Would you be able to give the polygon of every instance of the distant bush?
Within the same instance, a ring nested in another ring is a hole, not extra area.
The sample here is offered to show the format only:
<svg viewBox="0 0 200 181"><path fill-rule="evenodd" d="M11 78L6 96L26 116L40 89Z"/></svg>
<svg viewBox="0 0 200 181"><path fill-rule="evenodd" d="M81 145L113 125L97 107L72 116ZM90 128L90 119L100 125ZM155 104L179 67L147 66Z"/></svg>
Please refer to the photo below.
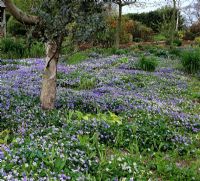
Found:
<svg viewBox="0 0 200 181"><path fill-rule="evenodd" d="M148 57L142 56L139 60L138 67L143 70L148 71L155 71L156 67L157 67L158 63L157 59L154 57Z"/></svg>
<svg viewBox="0 0 200 181"><path fill-rule="evenodd" d="M160 9L158 9L154 11L147 12L141 13L137 13L133 14L131 13L124 16L126 16L130 19L135 21L139 21L140 22L148 27L149 27L155 32L160 32L160 26L162 26L166 21L170 22L171 21L174 9L170 7L163 7ZM179 29L182 29L184 25L184 19L179 10L177 8L177 12L176 13L179 17Z"/></svg>
<svg viewBox="0 0 200 181"><path fill-rule="evenodd" d="M143 40L140 38L133 38L133 41L136 42L141 42Z"/></svg>
<svg viewBox="0 0 200 181"><path fill-rule="evenodd" d="M142 41L147 41L152 39L153 31L152 29L146 26L139 22L135 21L133 23L133 27L131 31L129 32L132 34L133 38L134 41L138 42L144 40Z"/></svg>
<svg viewBox="0 0 200 181"><path fill-rule="evenodd" d="M153 37L154 41L165 41L166 39L166 37L165 36L161 34L158 34Z"/></svg>
<svg viewBox="0 0 200 181"><path fill-rule="evenodd" d="M195 40L196 45L200 46L200 36L198 37L196 37Z"/></svg>
<svg viewBox="0 0 200 181"><path fill-rule="evenodd" d="M200 50L198 49L192 49L194 50L189 50L185 51L182 53L181 62L186 72L191 73L195 73L200 70Z"/></svg>
<svg viewBox="0 0 200 181"><path fill-rule="evenodd" d="M105 48L112 47L114 44L116 40L116 35L115 37L117 26L117 19L115 16L111 16L107 18L105 27L100 31L96 32L94 37L93 38L93 42L92 40L93 45L97 45ZM133 21L125 17L122 17L121 27L120 36L120 43L124 44L132 42L132 33L131 33L134 27L134 25Z"/></svg>
<svg viewBox="0 0 200 181"><path fill-rule="evenodd" d="M101 45L103 47L107 47L105 48L112 47L115 41L115 36L112 35L115 35L116 31L116 19L115 21L114 17L109 17L106 22L106 24L105 28L101 31L99 31L96 33L93 41L94 45Z"/></svg>
<svg viewBox="0 0 200 181"><path fill-rule="evenodd" d="M191 33L193 32L187 31L186 31L183 37L183 40L191 40L191 41L195 39L195 34Z"/></svg>
<svg viewBox="0 0 200 181"><path fill-rule="evenodd" d="M200 21L197 22L193 24L192 25L190 28L190 32L194 34L195 37L200 36Z"/></svg>

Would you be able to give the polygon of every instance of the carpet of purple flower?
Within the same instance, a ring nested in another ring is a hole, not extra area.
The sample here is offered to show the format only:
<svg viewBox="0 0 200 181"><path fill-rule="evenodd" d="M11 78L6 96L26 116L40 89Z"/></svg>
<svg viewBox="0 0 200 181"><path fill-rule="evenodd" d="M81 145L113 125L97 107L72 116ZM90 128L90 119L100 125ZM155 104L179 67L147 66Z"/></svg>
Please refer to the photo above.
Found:
<svg viewBox="0 0 200 181"><path fill-rule="evenodd" d="M200 81L174 68L158 67L155 72L148 72L137 69L137 57L110 56L111 57L88 60L76 65L70 65L60 64L58 68L58 89L56 107L57 109L47 112L40 110L39 100L40 88L44 63L43 59L7 60L0 60L0 180L110 180L200 180L200 110L199 93Z"/></svg>

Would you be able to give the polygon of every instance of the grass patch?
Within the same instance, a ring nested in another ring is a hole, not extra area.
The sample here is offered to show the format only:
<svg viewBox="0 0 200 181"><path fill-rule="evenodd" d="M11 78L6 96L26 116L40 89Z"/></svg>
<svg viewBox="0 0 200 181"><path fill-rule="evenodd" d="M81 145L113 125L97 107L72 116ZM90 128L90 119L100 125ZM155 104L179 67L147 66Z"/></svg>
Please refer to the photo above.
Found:
<svg viewBox="0 0 200 181"><path fill-rule="evenodd" d="M183 68L184 68L186 72L191 73L195 73L199 71L200 71L200 49L194 49L190 50L187 50L183 51L181 59L181 64L182 62Z"/></svg>
<svg viewBox="0 0 200 181"><path fill-rule="evenodd" d="M69 64L77 64L89 58L88 54L85 52L78 52L68 57L67 58L66 63Z"/></svg>

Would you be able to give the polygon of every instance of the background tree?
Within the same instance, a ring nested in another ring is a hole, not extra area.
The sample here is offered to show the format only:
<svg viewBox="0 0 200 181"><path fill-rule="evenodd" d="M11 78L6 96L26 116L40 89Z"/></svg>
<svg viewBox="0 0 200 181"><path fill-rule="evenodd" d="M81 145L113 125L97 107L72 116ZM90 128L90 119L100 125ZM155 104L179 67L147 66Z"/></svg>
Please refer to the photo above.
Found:
<svg viewBox="0 0 200 181"><path fill-rule="evenodd" d="M185 15L187 21L187 25L193 25L191 24L195 23L200 20L200 1L198 0L193 0L190 4L183 8L183 11Z"/></svg>
<svg viewBox="0 0 200 181"><path fill-rule="evenodd" d="M69 30L68 26L72 23L79 24L80 22L77 20L81 17L87 17L92 15L95 13L100 14L102 11L103 3L99 1L88 1L86 4L85 1L61 0L44 0L37 6L33 7L35 15L29 15L24 12L17 7L11 0L3 0L6 6L8 11L20 22L24 24L31 25L37 28L43 41L46 42L46 61L42 85L40 100L41 100L41 105L43 109L53 109L55 105L56 93L56 85L57 65L60 51L63 40L63 38L69 34ZM84 18L82 22L83 25Z"/></svg>
<svg viewBox="0 0 200 181"><path fill-rule="evenodd" d="M163 7L153 11L141 13L130 13L126 15L124 16L126 16L130 19L134 21L138 21L150 28L156 33L159 33L161 29L160 28L164 23L172 21L171 20L173 12L173 8L169 6L165 6ZM180 11L176 10L178 11L176 12L179 17L179 20L178 29L182 29L184 25L184 19L180 12Z"/></svg>
<svg viewBox="0 0 200 181"><path fill-rule="evenodd" d="M120 37L122 22L122 10L123 6L132 5L135 3L136 3L137 0L113 0L113 3L117 4L119 9L118 10L118 18L117 25L116 34L116 38L115 47L118 48L119 48L120 42Z"/></svg>

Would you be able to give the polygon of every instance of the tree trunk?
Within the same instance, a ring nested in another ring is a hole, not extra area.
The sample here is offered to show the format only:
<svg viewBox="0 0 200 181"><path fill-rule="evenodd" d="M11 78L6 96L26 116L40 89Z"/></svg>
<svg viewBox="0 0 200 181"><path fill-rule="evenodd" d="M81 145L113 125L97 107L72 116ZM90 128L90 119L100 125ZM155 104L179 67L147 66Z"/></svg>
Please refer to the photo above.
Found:
<svg viewBox="0 0 200 181"><path fill-rule="evenodd" d="M173 43L175 38L176 28L176 10L177 12L176 5L176 0L173 0L173 7L172 22L172 26L171 41L171 46L173 46Z"/></svg>
<svg viewBox="0 0 200 181"><path fill-rule="evenodd" d="M57 45L55 42L48 42L46 48L46 64L44 72L42 86L40 99L41 101L41 105L42 109L49 110L54 109L55 105L56 95L56 80L57 70L57 66L59 55L59 53Z"/></svg>
<svg viewBox="0 0 200 181"><path fill-rule="evenodd" d="M177 12L176 27L176 33L178 31L179 27L179 12Z"/></svg>
<svg viewBox="0 0 200 181"><path fill-rule="evenodd" d="M117 24L116 35L116 42L115 46L118 50L120 43L120 35L121 31L122 17L122 6L123 5L119 4L119 15Z"/></svg>

